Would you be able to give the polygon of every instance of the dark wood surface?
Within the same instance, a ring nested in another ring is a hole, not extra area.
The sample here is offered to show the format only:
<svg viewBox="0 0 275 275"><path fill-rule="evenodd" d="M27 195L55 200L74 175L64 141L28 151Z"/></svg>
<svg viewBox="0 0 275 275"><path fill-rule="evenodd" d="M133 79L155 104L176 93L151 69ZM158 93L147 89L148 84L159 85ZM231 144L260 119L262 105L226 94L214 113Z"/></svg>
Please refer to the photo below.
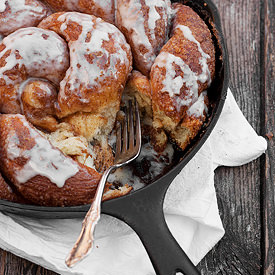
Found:
<svg viewBox="0 0 275 275"><path fill-rule="evenodd" d="M274 40L275 30L275 5L274 0L213 0L220 12L222 20L224 33L227 40L230 64L230 81L234 96L245 116L257 132L268 139L268 150L262 157L244 166L232 168L224 167L220 168L216 171L215 182L220 212L226 232L223 238L201 262L198 266L202 274L266 274L264 275L275 274L275 194L274 171L275 167L274 150L274 139L275 129L274 125L275 101L275 59L274 52L275 44ZM54 275L54 273L0 249L0 275L15 275L19 274L28 275Z"/></svg>
<svg viewBox="0 0 275 275"><path fill-rule="evenodd" d="M275 54L275 44L274 40L275 34L275 0L265 1L264 10L263 12L265 20L264 24L265 30L264 40L262 44L264 60L263 68L265 73L264 73L262 81L263 101L264 110L262 118L263 133L267 133L267 137L269 138L269 146L265 158L262 158L262 173L263 183L262 181L263 189L262 188L263 196L263 240L264 244L263 251L263 269L266 274L275 274L275 161L274 152L275 144L273 136L275 131Z"/></svg>

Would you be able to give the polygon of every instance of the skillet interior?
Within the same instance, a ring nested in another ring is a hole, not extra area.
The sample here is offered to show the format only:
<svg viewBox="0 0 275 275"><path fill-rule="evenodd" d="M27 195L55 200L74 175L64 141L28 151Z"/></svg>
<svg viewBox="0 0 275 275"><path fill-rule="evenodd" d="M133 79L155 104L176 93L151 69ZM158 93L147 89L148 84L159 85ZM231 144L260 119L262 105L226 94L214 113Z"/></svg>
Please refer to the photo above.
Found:
<svg viewBox="0 0 275 275"><path fill-rule="evenodd" d="M136 193L147 193L151 187L163 183L167 183L167 187L173 179L197 152L209 136L217 121L222 110L226 95L228 84L228 75L229 77L227 52L226 47L222 33L219 15L216 6L209 0L204 1L200 0L195 1L190 0L174 1L171 2L180 2L193 8L201 17L206 23L211 31L216 51L216 76L208 90L208 94L211 105L209 112L209 116L206 122L203 126L200 132L184 152L178 152L175 161L166 173L149 185L142 188L123 197L104 202L102 206L102 213L113 214L110 210L116 203L123 203L124 199L134 198ZM4 212L13 213L31 217L44 218L66 218L83 217L89 208L89 205L85 205L69 207L47 207L15 203L3 200L0 200L0 210Z"/></svg>

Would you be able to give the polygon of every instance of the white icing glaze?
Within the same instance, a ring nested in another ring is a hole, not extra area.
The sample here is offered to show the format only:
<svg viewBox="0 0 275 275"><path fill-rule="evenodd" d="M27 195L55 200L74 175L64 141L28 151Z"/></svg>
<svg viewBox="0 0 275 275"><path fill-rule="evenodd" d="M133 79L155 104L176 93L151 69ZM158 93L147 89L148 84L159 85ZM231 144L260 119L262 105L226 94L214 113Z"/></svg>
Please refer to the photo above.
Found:
<svg viewBox="0 0 275 275"><path fill-rule="evenodd" d="M9 159L13 160L18 157L20 156L20 152L21 152L19 145L20 147L20 143L18 138L17 135L11 134L11 132L8 133L7 142L8 140L7 147L7 152Z"/></svg>
<svg viewBox="0 0 275 275"><path fill-rule="evenodd" d="M180 29L185 37L187 39L195 43L196 44L201 55L201 57L199 60L199 62L202 67L202 73L198 76L198 80L202 83L205 83L207 80L209 86L211 82L211 76L207 63L207 59L209 59L211 57L203 51L200 44L195 38L192 33L192 32L189 27L183 25L179 25L175 28L178 29Z"/></svg>
<svg viewBox="0 0 275 275"><path fill-rule="evenodd" d="M11 11L5 15L5 20L0 26L0 33L6 34L11 32L22 27L34 26L41 20L45 17L51 13L40 1L33 0L29 3L25 0L0 0L0 13L5 11L6 7L9 6Z"/></svg>
<svg viewBox="0 0 275 275"><path fill-rule="evenodd" d="M136 159L135 163L141 162L145 159L150 163L150 167L148 173L143 176L143 180L149 181L154 179L162 173L167 165L171 164L174 153L173 145L168 144L165 150L160 154L155 151L150 143L147 143L142 145L140 154L138 158ZM132 170L131 165L125 166L117 170L108 177L108 181L112 183L116 181L121 183L123 185L127 184L132 186L134 191L135 190L139 189L145 185L141 178L135 175Z"/></svg>
<svg viewBox="0 0 275 275"><path fill-rule="evenodd" d="M139 157L137 158L137 162L141 161L144 158L148 160L151 165L149 169L149 173L152 178L156 177L162 173L165 167L171 163L174 152L174 150L171 144L169 142L166 147L164 151L160 154L155 151L153 147L150 143L145 143L142 147ZM165 159L162 158L165 157Z"/></svg>
<svg viewBox="0 0 275 275"><path fill-rule="evenodd" d="M136 190L143 187L145 185L137 176L133 175L133 173L130 167L128 166L126 166L121 168L114 170L116 171L111 174L110 174L108 178L108 182L112 183L114 182L118 182L122 184L123 186L127 184L133 187L133 190Z"/></svg>
<svg viewBox="0 0 275 275"><path fill-rule="evenodd" d="M111 9L114 1L114 6L116 1L117 0L104 0L106 1L98 0L94 0L94 3L99 6L104 10L107 12L105 13L111 13Z"/></svg>
<svg viewBox="0 0 275 275"><path fill-rule="evenodd" d="M55 33L51 31L39 29L30 26L29 28L21 29L4 38L2 42L6 47L0 54L0 59L7 51L11 50L11 53L5 58L6 64L5 66L0 68L0 78L5 79L6 85L10 84L15 85L19 83L23 80L18 74L17 78L10 79L9 76L5 75L5 72L14 68L18 64L18 70L23 68L24 66L28 75L35 77L45 78L54 83L59 85L60 77L66 70L68 66L68 55L66 43ZM18 60L17 58L18 53L22 57Z"/></svg>
<svg viewBox="0 0 275 275"><path fill-rule="evenodd" d="M79 171L78 166L73 160L68 157L65 157L58 149L54 148L48 140L40 135L39 132L32 128L23 116L19 115L22 122L23 122L24 126L28 128L31 138L35 139L35 145L31 149L27 150L21 150L18 137L14 136L7 139L7 154L12 161L20 156L28 160L22 169L15 171L15 177L18 183L24 183L36 176L39 175L47 177L50 181L54 183L59 187L63 187L67 179L73 176Z"/></svg>
<svg viewBox="0 0 275 275"><path fill-rule="evenodd" d="M0 13L4 12L6 8L6 1L5 0L1 0L0 3Z"/></svg>
<svg viewBox="0 0 275 275"><path fill-rule="evenodd" d="M84 165L89 167L95 170L96 170L96 168L94 162L94 157L91 155L89 155L86 159L84 163Z"/></svg>
<svg viewBox="0 0 275 275"><path fill-rule="evenodd" d="M154 66L165 67L166 69L166 73L165 78L162 83L163 85L161 92L168 92L171 98L175 96L175 95L179 95L184 84L185 84L189 91L185 98L178 101L179 107L184 106L188 106L194 101L198 98L198 84L197 82L198 78L197 74L193 72L190 68L181 58L171 54L167 52L161 52L155 61ZM183 75L176 76L175 65L178 65L183 73Z"/></svg>
<svg viewBox="0 0 275 275"><path fill-rule="evenodd" d="M208 109L205 103L205 98L207 94L207 92L205 91L201 93L197 101L192 105L190 107L187 111L187 113L189 116L193 116L198 118L202 116L203 116L204 112L207 113L208 111Z"/></svg>
<svg viewBox="0 0 275 275"><path fill-rule="evenodd" d="M144 44L147 49L152 49L152 46L145 31L144 24L145 26L144 19L141 9L142 7L140 0L129 0L128 3L121 3L119 6L121 16L122 24L126 29L131 30L133 31L132 38L134 44L138 45L142 44L143 46Z"/></svg>
<svg viewBox="0 0 275 275"><path fill-rule="evenodd" d="M148 25L152 39L153 40L155 40L155 33L156 21L160 19L161 19L161 17L159 13L157 12L155 4L155 1L149 0L145 0L145 4L149 7L148 21Z"/></svg>
<svg viewBox="0 0 275 275"><path fill-rule="evenodd" d="M121 15L121 25L127 29L131 32L131 38L136 48L137 48L141 45L147 49L147 52L138 56L143 62L147 70L151 70L150 69L156 57L157 51L154 47L159 48L160 45L152 45L155 41L156 37L155 33L156 21L162 18L156 9L156 7L161 8L166 11L167 9L167 1L145 0L145 4L149 9L147 25L148 25L149 31L151 37L151 41L150 41L146 32L145 27L146 22L142 12L142 5L140 0L129 0L127 3L122 1L119 6L119 10Z"/></svg>
<svg viewBox="0 0 275 275"><path fill-rule="evenodd" d="M27 15L31 16L36 13L43 13L43 11L45 7L41 5L38 1L32 1L36 3L36 5L30 5L25 3L28 1L24 0L6 0L6 1L11 9L11 12L14 13L18 12L18 11L22 12L19 16L18 21L24 20L24 17Z"/></svg>
<svg viewBox="0 0 275 275"><path fill-rule="evenodd" d="M96 24L93 23L92 16L73 12L75 13L66 13L60 16L58 20L62 22L61 28L61 32L65 31L71 22L75 22L82 26L82 31L77 40L69 42L70 54L70 66L66 73L65 77L60 84L60 96L66 100L65 85L70 84L70 90L78 90L82 87L91 88L99 85L98 82L110 77L116 80L118 72L115 66L118 63L125 63L127 67L130 66L126 51L122 48L122 44L127 47L127 43L121 32L113 25L105 22L98 18L96 20ZM110 35L112 35L115 41L114 46L116 47L116 51L112 53L102 47L104 41L110 41ZM86 56L91 54L94 59L92 64L88 62ZM83 103L89 103L89 100L83 96L81 99ZM87 42L87 36L90 32L92 38ZM105 62L100 61L105 59ZM108 68L103 68L107 65Z"/></svg>

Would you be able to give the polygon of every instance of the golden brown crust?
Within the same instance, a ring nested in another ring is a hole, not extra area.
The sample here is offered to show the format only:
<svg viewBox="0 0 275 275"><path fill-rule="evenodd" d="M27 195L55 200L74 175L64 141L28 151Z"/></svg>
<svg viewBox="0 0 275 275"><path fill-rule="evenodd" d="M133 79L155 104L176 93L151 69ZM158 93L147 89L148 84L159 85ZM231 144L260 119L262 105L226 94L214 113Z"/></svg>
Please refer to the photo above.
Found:
<svg viewBox="0 0 275 275"><path fill-rule="evenodd" d="M194 104L198 101L202 92L207 89L210 83L209 78L213 79L215 72L215 50L210 31L204 21L189 7L178 3L173 5L175 13L172 35L168 42L164 45L151 70L152 103L153 107L154 123L158 128L162 128L169 132L171 136L183 150L187 146L192 138L197 134L200 127L205 119L205 113L202 108L194 114L189 111ZM200 99L202 103L201 107L206 99Z"/></svg>
<svg viewBox="0 0 275 275"><path fill-rule="evenodd" d="M135 90L142 94L148 98L148 100L151 100L151 88L150 83L148 78L140 72L136 70L133 70L129 77L127 84L128 85L129 85L131 89Z"/></svg>
<svg viewBox="0 0 275 275"><path fill-rule="evenodd" d="M174 32L172 36L162 49L160 54L168 53L181 59L195 74L202 74L202 67L199 61L201 55L196 44L185 37L180 29L176 29L177 26L182 25L187 26L192 32L195 38L200 44L203 51L211 57L206 61L213 80L215 71L215 52L213 43L211 38L211 34L208 28L202 19L189 7L179 4L175 4L172 8L177 9L173 25ZM189 90L185 83L182 86L180 94L176 95L172 98L170 96L167 92L162 92L163 87L163 82L166 77L166 67L160 67L156 61L150 75L151 79L152 93L154 113L164 112L164 114L172 119L177 124L180 122L189 106L181 106L178 110L176 100L183 100L189 96ZM203 90L207 89L208 85L207 81L203 83L198 80L198 96ZM183 73L178 66L175 66L176 75L183 75Z"/></svg>
<svg viewBox="0 0 275 275"><path fill-rule="evenodd" d="M203 119L199 118L192 117L186 116L183 121L175 130L170 133L171 138L176 142L179 147L183 150L188 146L191 141L197 134L201 128L201 127L203 123Z"/></svg>
<svg viewBox="0 0 275 275"><path fill-rule="evenodd" d="M31 179L25 183L16 185L18 191L27 199L33 203L38 205L53 206L69 206L86 204L90 203L93 199L96 189L98 183L100 179L100 175L96 171L83 166L82 168L79 164L80 168L78 173L74 176L68 179L63 187L61 188L58 187L47 178L39 175Z"/></svg>

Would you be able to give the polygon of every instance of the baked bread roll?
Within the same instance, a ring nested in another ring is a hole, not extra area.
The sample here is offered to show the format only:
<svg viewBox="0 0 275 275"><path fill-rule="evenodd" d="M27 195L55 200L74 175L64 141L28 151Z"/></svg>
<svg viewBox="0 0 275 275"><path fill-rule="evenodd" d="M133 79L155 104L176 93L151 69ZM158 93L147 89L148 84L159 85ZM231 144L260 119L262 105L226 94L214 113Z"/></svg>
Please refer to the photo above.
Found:
<svg viewBox="0 0 275 275"><path fill-rule="evenodd" d="M6 36L11 33L20 28L37 26L40 21L44 18L50 15L51 13L50 9L46 6L40 1L36 0L0 0L0 35Z"/></svg>
<svg viewBox="0 0 275 275"><path fill-rule="evenodd" d="M0 156L2 160L0 164L1 170L4 175L9 178L22 196L36 204L42 205L61 206L87 203L93 197L100 175L95 171L82 166L63 154L57 149L53 147L49 141L45 138L27 122L23 115L0 115L0 127L1 131L0 142Z"/></svg>
<svg viewBox="0 0 275 275"><path fill-rule="evenodd" d="M56 13L43 20L39 25L40 28L51 30L62 36L68 43L70 54L70 66L66 73L65 77L60 84L58 96L58 100L55 106L57 116L72 124L77 132L90 140L95 138L100 139L101 135L106 135L112 130L115 120L115 116L119 109L121 97L128 75L132 68L132 58L130 48L121 32L113 25L105 22L99 18L89 15L67 12L69 13Z"/></svg>
<svg viewBox="0 0 275 275"><path fill-rule="evenodd" d="M164 0L142 1L140 0L117 0L116 24L126 37L132 49L134 60L134 64L138 70L148 77L151 67L160 50L164 44L168 34L169 28L168 29L170 6L170 0Z"/></svg>
<svg viewBox="0 0 275 275"><path fill-rule="evenodd" d="M57 206L78 205L90 203L92 200L98 183L101 177L101 175L93 169L83 165L64 155L60 150L56 148L43 136L21 115L0 115L0 157L2 161L0 163L0 169L4 176L8 178L22 197L31 202L38 205ZM107 194L103 199L112 198L118 195L122 195L119 189L112 193L108 185L105 190ZM126 186L123 190L123 194L128 193L131 189Z"/></svg>
<svg viewBox="0 0 275 275"><path fill-rule="evenodd" d="M56 117L72 124L77 132L90 140L108 135L113 128L116 115L119 109L121 96L128 75L131 70L132 60L130 49L123 35L116 27L93 16L77 13L56 13L39 23L39 28L31 28L21 29L4 38L0 46L0 112L7 113L24 113L33 124L49 131L54 131L57 127ZM60 36L65 37L64 41Z"/></svg>
<svg viewBox="0 0 275 275"><path fill-rule="evenodd" d="M40 126L45 126L44 128L48 130L55 127L57 123L54 117L54 105L56 97L56 87L64 77L69 65L69 53L65 41L54 32L33 27L18 30L4 38L0 46L0 113L19 113L26 114L35 125ZM41 124L39 121L39 116L42 120Z"/></svg>
<svg viewBox="0 0 275 275"><path fill-rule="evenodd" d="M172 35L168 42L164 46L155 61L150 74L152 91L152 101L154 121L154 127L167 131L181 149L185 149L192 139L198 132L205 119L207 111L207 96L205 91L209 86L215 74L215 51L210 31L202 19L189 7L178 3L173 5L175 13Z"/></svg>

